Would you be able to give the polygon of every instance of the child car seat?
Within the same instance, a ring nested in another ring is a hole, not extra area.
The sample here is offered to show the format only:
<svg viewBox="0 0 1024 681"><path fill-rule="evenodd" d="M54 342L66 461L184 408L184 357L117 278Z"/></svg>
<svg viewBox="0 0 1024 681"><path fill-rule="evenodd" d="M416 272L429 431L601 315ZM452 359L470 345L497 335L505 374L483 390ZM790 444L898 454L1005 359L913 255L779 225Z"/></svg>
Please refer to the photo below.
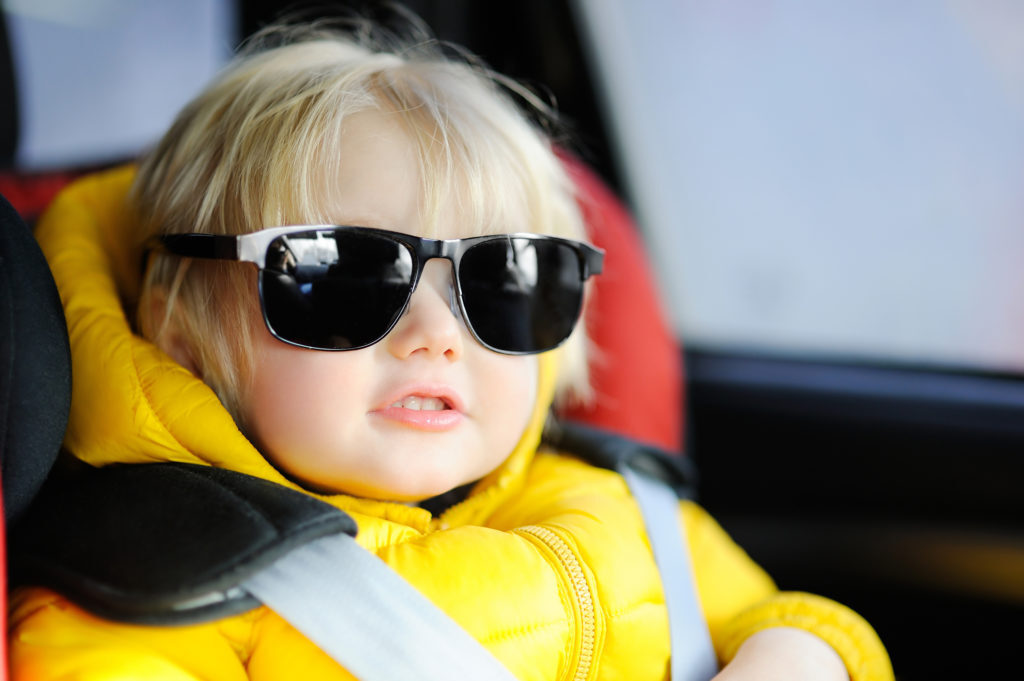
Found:
<svg viewBox="0 0 1024 681"><path fill-rule="evenodd" d="M680 355L662 320L637 235L624 208L592 172L575 159L564 160L579 188L580 202L593 242L607 250L605 276L597 278L589 314L593 320L590 331L598 351L592 374L599 399L592 405L569 409L563 418L584 422L673 450L678 450L680 427ZM70 395L70 368L62 308L47 267L29 232L10 205L3 202L3 245L0 251L0 314L8 314L12 323L0 327L5 342L0 349L0 408L0 427L3 461L3 492L8 504L7 520L16 520L41 485L56 456L66 421ZM615 402L615 395L629 395L631 399Z"/></svg>

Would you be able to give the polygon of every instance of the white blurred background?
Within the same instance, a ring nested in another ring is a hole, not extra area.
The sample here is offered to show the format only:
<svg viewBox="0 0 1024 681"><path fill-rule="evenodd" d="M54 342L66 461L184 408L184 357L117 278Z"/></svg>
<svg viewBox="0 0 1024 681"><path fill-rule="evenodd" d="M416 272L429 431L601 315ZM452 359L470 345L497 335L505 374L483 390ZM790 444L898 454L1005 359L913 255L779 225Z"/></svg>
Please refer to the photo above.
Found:
<svg viewBox="0 0 1024 681"><path fill-rule="evenodd" d="M1024 371L1024 3L1008 0L865 0L858 2L783 0L644 0L577 0L574 6L605 82L604 92L632 196L667 293L674 322L687 344L1013 371Z"/></svg>
<svg viewBox="0 0 1024 681"><path fill-rule="evenodd" d="M136 155L142 147L152 144L167 128L176 113L228 60L238 40L234 4L228 0L176 0L169 2L139 0L2 0L1 6L6 19L17 86L20 128L14 163L21 171L36 171L121 160Z"/></svg>

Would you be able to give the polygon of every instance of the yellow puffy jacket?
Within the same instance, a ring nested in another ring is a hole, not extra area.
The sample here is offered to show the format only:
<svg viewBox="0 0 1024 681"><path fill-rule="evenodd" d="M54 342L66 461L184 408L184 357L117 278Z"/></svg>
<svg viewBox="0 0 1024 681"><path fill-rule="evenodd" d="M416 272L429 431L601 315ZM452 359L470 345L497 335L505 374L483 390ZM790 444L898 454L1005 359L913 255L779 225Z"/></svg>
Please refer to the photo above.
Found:
<svg viewBox="0 0 1024 681"><path fill-rule="evenodd" d="M541 357L539 398L529 426L505 464L477 484L468 499L435 517L422 508L336 495L319 497L349 513L359 525L358 543L384 560L477 638L520 679L664 679L668 665L669 641L662 589L637 509L618 475L552 452L537 452L541 429L553 391L555 352ZM87 178L66 189L38 225L37 236L52 267L67 315L73 358L73 399L65 447L91 465L180 461L233 469L299 489L267 463L239 431L210 389L148 342L134 334L123 310L132 308L138 292L140 255L124 203L134 172L126 167ZM351 677L307 639L266 607L206 624L175 627L140 626L107 621L83 611L58 594L39 588L22 588L12 595L10 623L11 669L15 679L343 679ZM871 628L853 612L831 601L805 594L782 593L697 504L680 504L702 605L718 655L726 663L746 637L763 628L782 625L804 628L826 640L841 654L853 680L892 679L887 655Z"/></svg>

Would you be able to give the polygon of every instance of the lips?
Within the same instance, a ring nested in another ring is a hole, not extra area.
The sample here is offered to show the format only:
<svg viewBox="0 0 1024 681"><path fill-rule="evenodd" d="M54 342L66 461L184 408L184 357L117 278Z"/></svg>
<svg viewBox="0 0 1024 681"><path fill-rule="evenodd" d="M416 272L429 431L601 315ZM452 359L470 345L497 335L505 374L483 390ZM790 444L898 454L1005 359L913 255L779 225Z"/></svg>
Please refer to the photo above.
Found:
<svg viewBox="0 0 1024 681"><path fill-rule="evenodd" d="M459 395L447 385L409 385L402 387L380 404L384 405L371 411L371 415L393 425L431 432L447 431L456 428L465 418L463 404Z"/></svg>

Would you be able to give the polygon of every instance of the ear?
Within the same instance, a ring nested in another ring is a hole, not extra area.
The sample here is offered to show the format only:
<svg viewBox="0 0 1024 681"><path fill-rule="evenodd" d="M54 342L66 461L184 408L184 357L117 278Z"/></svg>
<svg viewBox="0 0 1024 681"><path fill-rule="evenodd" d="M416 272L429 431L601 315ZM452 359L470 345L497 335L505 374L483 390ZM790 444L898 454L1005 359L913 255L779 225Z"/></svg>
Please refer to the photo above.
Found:
<svg viewBox="0 0 1024 681"><path fill-rule="evenodd" d="M154 287L149 294L147 303L148 322L144 325L149 327L146 331L152 341L173 359L201 379L202 375L195 360L191 345L182 323L180 307L173 308L168 317L168 293L163 287Z"/></svg>

